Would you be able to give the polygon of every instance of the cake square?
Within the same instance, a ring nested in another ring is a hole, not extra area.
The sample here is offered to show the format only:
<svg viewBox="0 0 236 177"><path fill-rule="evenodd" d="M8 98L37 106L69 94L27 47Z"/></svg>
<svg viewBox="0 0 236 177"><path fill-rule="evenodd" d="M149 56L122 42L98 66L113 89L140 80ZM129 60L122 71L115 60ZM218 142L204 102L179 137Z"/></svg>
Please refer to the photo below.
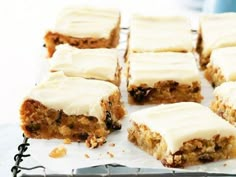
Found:
<svg viewBox="0 0 236 177"><path fill-rule="evenodd" d="M213 93L214 97L214 98L211 104L211 109L220 116L228 121L232 124L236 125L236 82L227 82L223 83L219 86L215 88Z"/></svg>
<svg viewBox="0 0 236 177"><path fill-rule="evenodd" d="M203 69L205 69L206 65L208 64L209 60L212 50L219 48L234 46L236 46L236 13L224 13L220 14L213 14L205 15L200 18L199 27L199 35L198 39L197 50L200 56L200 64Z"/></svg>
<svg viewBox="0 0 236 177"><path fill-rule="evenodd" d="M165 16L167 17L134 15L131 21L130 28L128 44L128 53L143 52L191 52L193 49L192 40L191 27L190 22L187 18L178 16Z"/></svg>
<svg viewBox="0 0 236 177"><path fill-rule="evenodd" d="M218 86L224 82L232 81L236 81L236 68L235 70L236 62L236 47L227 47L225 48L221 48L213 50L211 55L210 57L210 61L207 65L205 72L205 76L210 83L214 86Z"/></svg>
<svg viewBox="0 0 236 177"><path fill-rule="evenodd" d="M123 106L120 100L121 95L118 87L111 83L103 81L86 79L79 77L67 77L61 72L50 73L49 78L41 83L31 90L22 103L20 111L21 122L21 126L26 136L32 138L37 138L50 139L54 138L63 139L69 139L72 141L85 141L88 147L94 148L104 143L107 136L112 131L120 129L121 125L120 121L123 117L125 113Z"/></svg>
<svg viewBox="0 0 236 177"><path fill-rule="evenodd" d="M73 46L80 48L113 48L117 46L119 41L120 21L120 12L116 9L103 8L91 7L78 7L74 6L72 7L68 7L63 9L59 14L55 24L54 29L49 30L44 37L49 57L51 57L55 50L55 46L59 44L67 43Z"/></svg>
<svg viewBox="0 0 236 177"><path fill-rule="evenodd" d="M201 86L200 77L196 62L194 57L192 53L165 52L155 53L148 52L146 53L132 53L129 55L127 67L127 79L128 101L131 104L150 104L171 103L185 101L190 101L199 102L202 100L201 91Z"/></svg>
<svg viewBox="0 0 236 177"><path fill-rule="evenodd" d="M118 86L120 85L120 73L121 69L119 65L118 58L118 53L116 49L98 48L100 49L80 49L71 46L67 44L62 44L57 46L55 52L50 60L50 69L52 72L59 71L63 71L66 76L73 77L82 77L90 79L95 79L108 81Z"/></svg>
<svg viewBox="0 0 236 177"><path fill-rule="evenodd" d="M131 125L128 131L128 139L133 143L143 150L154 156L156 159L160 160L163 165L169 167L183 167L226 159L235 158L236 156L236 128L223 119L206 107L198 103L190 102L180 102L182 103L165 104L148 108L135 112L130 115Z"/></svg>

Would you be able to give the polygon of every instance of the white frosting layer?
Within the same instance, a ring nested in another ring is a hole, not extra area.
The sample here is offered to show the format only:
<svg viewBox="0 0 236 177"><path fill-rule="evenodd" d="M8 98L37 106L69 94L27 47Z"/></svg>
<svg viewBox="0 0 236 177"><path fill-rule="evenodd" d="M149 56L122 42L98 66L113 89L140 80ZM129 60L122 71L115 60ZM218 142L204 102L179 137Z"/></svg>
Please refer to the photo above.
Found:
<svg viewBox="0 0 236 177"><path fill-rule="evenodd" d="M135 85L146 84L152 88L156 82L160 81L173 80L180 83L187 84L192 84L192 82L196 81L200 83L200 79L199 72L197 67L196 62L192 53L188 53L166 52L159 53L131 53L128 58L130 63L129 66L130 67L129 72L130 77L129 80L129 85Z"/></svg>
<svg viewBox="0 0 236 177"><path fill-rule="evenodd" d="M62 10L57 19L54 31L62 34L80 38L92 37L97 38L109 38L110 36L111 31L115 28L118 23L120 14L118 10L114 9L106 9L91 7L76 7L72 6L74 7L68 7Z"/></svg>
<svg viewBox="0 0 236 177"><path fill-rule="evenodd" d="M215 97L217 97L221 100L222 100L223 103L230 106L235 109L236 109L236 82L227 82L223 83L219 86L215 88L213 93Z"/></svg>
<svg viewBox="0 0 236 177"><path fill-rule="evenodd" d="M211 111L209 108L197 103L189 102L182 102L171 104L161 105L145 109L135 112L130 115L130 119L134 122L138 124L143 124L147 126L153 132L160 133L165 140L167 145L167 149L168 153L174 153L180 149L184 142L195 139L210 139L214 136L218 134L227 137L231 135L236 136L236 130L233 126L223 119Z"/></svg>
<svg viewBox="0 0 236 177"><path fill-rule="evenodd" d="M222 48L213 50L211 56L210 61L210 65L214 66L219 67L223 76L225 77L226 81L236 81L236 67L235 69L236 63L236 47L225 47L227 48Z"/></svg>
<svg viewBox="0 0 236 177"><path fill-rule="evenodd" d="M190 21L183 17L146 17L137 15L132 17L130 28L129 52L148 52L177 51L192 51L193 47L192 43L191 28Z"/></svg>
<svg viewBox="0 0 236 177"><path fill-rule="evenodd" d="M56 72L50 74L49 78L38 85L28 94L27 98L36 100L40 102L47 107L52 108L58 110L63 110L66 114L71 115L79 115L94 116L98 118L101 118L103 114L101 104L102 99L106 100L112 94L119 91L118 87L111 83L103 81L97 80L91 80L78 77L67 77L61 72Z"/></svg>
<svg viewBox="0 0 236 177"><path fill-rule="evenodd" d="M114 49L79 49L71 46L67 44L63 44L65 45L61 45L57 46L56 51L53 56L50 60L50 70L55 71L62 71L64 72L66 76L78 76L86 78L91 78L103 80L115 80L115 76L116 70L118 66L118 54L116 50Z"/></svg>
<svg viewBox="0 0 236 177"><path fill-rule="evenodd" d="M214 14L203 16L200 19L200 25L202 37L203 47L203 56L205 57L210 56L212 50L217 48L221 48L231 46L236 46L236 13L225 13L221 14Z"/></svg>

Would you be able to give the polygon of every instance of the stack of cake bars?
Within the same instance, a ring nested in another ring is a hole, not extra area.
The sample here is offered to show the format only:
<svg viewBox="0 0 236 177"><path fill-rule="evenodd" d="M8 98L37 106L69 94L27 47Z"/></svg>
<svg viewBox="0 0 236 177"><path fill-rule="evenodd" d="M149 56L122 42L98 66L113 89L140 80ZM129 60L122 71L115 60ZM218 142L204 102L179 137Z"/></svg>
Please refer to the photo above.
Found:
<svg viewBox="0 0 236 177"><path fill-rule="evenodd" d="M236 52L236 13L225 14L205 16L201 18L197 49L200 55L200 67L205 70L206 78L214 85L221 85L214 90L215 98L211 105L211 109L200 104L202 98L200 76L195 57L190 23L188 19L176 16L168 17L151 17L136 15L132 16L130 27L125 58L127 82L128 100L129 104L162 104L132 113L128 116L132 124L128 130L128 139L135 144L161 161L164 166L171 167L182 167L236 157L236 129L233 125L236 121L236 82L226 82L236 79L236 74L234 69ZM33 88L23 101L20 112L22 128L26 137L50 139L56 138L74 141L85 141L88 147L95 148L106 142L106 138L112 131L121 129L121 120L125 114L125 110L121 101L120 84L121 68L118 61L118 54L115 48L118 44L120 27L120 15L119 10L82 7L67 7L59 14L55 27L46 33L45 40L49 58L50 70L49 77Z"/></svg>
<svg viewBox="0 0 236 177"><path fill-rule="evenodd" d="M118 10L113 9L82 7L69 7L62 10L58 17L54 28L47 32L45 36L45 41L48 52L50 67L51 72L46 80L36 86L26 97L21 107L21 112L22 128L27 137L51 139L53 138L68 139L72 141L85 141L88 147L94 148L106 142L107 135L112 131L121 129L121 124L120 120L124 117L125 111L121 99L121 94L119 89L120 81L120 69L117 51L113 48L118 46L120 25L120 14Z"/></svg>
<svg viewBox="0 0 236 177"><path fill-rule="evenodd" d="M127 65L127 86L129 101L130 104L171 103L186 101L201 102L202 98L200 77L195 58L192 52L193 50L191 27L189 20L183 17L148 17L136 15L132 17L130 29L126 59Z"/></svg>

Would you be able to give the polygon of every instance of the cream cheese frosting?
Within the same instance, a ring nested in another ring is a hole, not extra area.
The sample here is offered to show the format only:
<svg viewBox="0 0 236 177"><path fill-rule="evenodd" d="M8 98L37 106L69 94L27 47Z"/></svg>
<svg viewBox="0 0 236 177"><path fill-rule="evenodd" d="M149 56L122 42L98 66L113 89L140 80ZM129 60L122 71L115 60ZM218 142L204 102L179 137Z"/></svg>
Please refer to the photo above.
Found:
<svg viewBox="0 0 236 177"><path fill-rule="evenodd" d="M185 84L191 84L196 81L200 83L200 78L199 73L196 62L192 53L165 52L158 53L131 53L128 58L129 62L129 85L137 85L146 84L152 88L156 82L160 81L173 80L180 83Z"/></svg>
<svg viewBox="0 0 236 177"><path fill-rule="evenodd" d="M101 8L93 7L80 7L72 6L74 7L69 7L65 8L59 13L55 26L54 31L62 34L67 35L74 37L83 38L89 37L98 38L109 38L110 36L111 31L116 27L119 21L120 15L119 11L116 9Z"/></svg>
<svg viewBox="0 0 236 177"><path fill-rule="evenodd" d="M63 110L64 113L70 115L78 115L93 116L99 119L103 117L103 111L101 105L101 100L107 100L109 96L116 92L120 90L113 84L108 82L97 80L91 80L78 77L67 77L61 72L56 72L50 74L48 79L44 81L31 90L26 99L32 99L38 101L49 108L57 110Z"/></svg>
<svg viewBox="0 0 236 177"><path fill-rule="evenodd" d="M236 109L236 82L227 82L223 83L219 86L215 88L213 93L215 97L217 97L221 100L222 100L223 103L230 106L234 109Z"/></svg>
<svg viewBox="0 0 236 177"><path fill-rule="evenodd" d="M223 13L221 14L214 14L202 16L200 19L200 30L202 37L203 49L202 53L203 57L209 57L213 49L227 47L232 46L236 46L236 13Z"/></svg>
<svg viewBox="0 0 236 177"><path fill-rule="evenodd" d="M195 139L211 139L213 136L218 135L227 137L230 136L236 136L236 129L229 123L211 111L209 108L197 103L191 102L180 102L182 103L166 104L144 109L133 113L129 116L131 120L139 125L145 125L153 132L159 133L164 138L167 145L167 153L174 153L180 149L184 142L189 141Z"/></svg>
<svg viewBox="0 0 236 177"><path fill-rule="evenodd" d="M177 52L188 51L192 51L193 47L192 42L191 29L191 25L189 20L184 17L177 16L163 17L151 17L138 15L134 15L131 21L130 28L129 51L129 53L134 52L154 52L173 51Z"/></svg>
<svg viewBox="0 0 236 177"><path fill-rule="evenodd" d="M115 79L115 75L118 65L118 54L116 50L114 49L105 49L101 48L97 49L79 49L71 46L67 44L63 44L56 47L56 51L53 56L50 60L50 70L55 71L62 71L64 72L66 76L73 76L71 77L78 76L87 78L91 78L103 80L109 80L111 81Z"/></svg>
<svg viewBox="0 0 236 177"><path fill-rule="evenodd" d="M236 81L236 68L235 70L236 62L236 47L227 47L225 48L221 48L213 50L210 59L210 64L208 64L214 66L212 67L216 67L220 68L220 70L226 81Z"/></svg>

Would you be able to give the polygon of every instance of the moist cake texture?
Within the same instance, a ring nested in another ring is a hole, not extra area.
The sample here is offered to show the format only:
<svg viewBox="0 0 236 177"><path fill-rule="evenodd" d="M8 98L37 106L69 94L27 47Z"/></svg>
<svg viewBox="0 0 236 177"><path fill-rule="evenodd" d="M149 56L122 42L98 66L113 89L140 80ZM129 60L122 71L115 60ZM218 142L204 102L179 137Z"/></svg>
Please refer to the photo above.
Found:
<svg viewBox="0 0 236 177"><path fill-rule="evenodd" d="M118 62L118 54L116 49L108 49L104 48L94 49L80 49L71 46L67 44L63 44L56 47L56 51L50 61L50 70L54 72L57 71L63 71L66 76L75 77L82 77L90 79L95 79L108 81L113 83L118 86L120 85L120 71L121 69Z"/></svg>
<svg viewBox="0 0 236 177"><path fill-rule="evenodd" d="M194 57L192 53L167 52L163 52L157 53L131 53L128 58L127 85L129 104L150 104L169 103L185 101L189 101L200 102L203 98L201 95L201 85L199 73Z"/></svg>
<svg viewBox="0 0 236 177"><path fill-rule="evenodd" d="M171 167L182 167L216 161L224 159L235 158L236 156L236 128L213 112L209 108L197 103L191 102L180 102L182 103L165 104L145 109L135 112L130 115L130 118L132 125L128 131L129 133L128 138L131 142L161 161L164 166Z"/></svg>
<svg viewBox="0 0 236 177"><path fill-rule="evenodd" d="M73 141L85 141L89 147L96 147L105 142L106 137L110 132L121 128L120 119L122 119L124 115L124 108L120 101L120 93L118 87L111 83L98 80L91 80L78 77L67 77L61 72L55 72L46 80L32 89L30 93L26 97L21 106L20 114L21 118L21 126L24 132L27 137L36 138L52 139L53 138L65 139L67 138Z"/></svg>
<svg viewBox="0 0 236 177"><path fill-rule="evenodd" d="M74 6L72 7L68 7L63 9L59 14L54 27L55 28L48 31L45 36L46 48L47 46L49 56L51 57L55 50L55 46L59 44L67 43L73 46L80 48L113 48L117 46L119 41L119 34L120 28L119 30L120 20L120 12L116 9L101 8L91 7L78 7Z"/></svg>
<svg viewBox="0 0 236 177"><path fill-rule="evenodd" d="M210 62L209 62L205 71L205 75L208 81L214 86L218 86L224 82L232 81L236 81L236 68L235 70L236 62L236 47L224 47L226 48L221 48L213 50L210 58Z"/></svg>
<svg viewBox="0 0 236 177"><path fill-rule="evenodd" d="M214 49L228 47L232 46L236 46L236 13L222 13L220 14L215 14L205 15L200 18L199 34L197 48L198 53L199 51L200 57L200 65L204 70L206 66L209 62L209 60L211 53Z"/></svg>
<svg viewBox="0 0 236 177"><path fill-rule="evenodd" d="M220 116L228 121L233 124L236 125L236 82L226 82L220 85L221 86L216 87L213 93L214 97L214 99L211 104L211 109L215 112Z"/></svg>

